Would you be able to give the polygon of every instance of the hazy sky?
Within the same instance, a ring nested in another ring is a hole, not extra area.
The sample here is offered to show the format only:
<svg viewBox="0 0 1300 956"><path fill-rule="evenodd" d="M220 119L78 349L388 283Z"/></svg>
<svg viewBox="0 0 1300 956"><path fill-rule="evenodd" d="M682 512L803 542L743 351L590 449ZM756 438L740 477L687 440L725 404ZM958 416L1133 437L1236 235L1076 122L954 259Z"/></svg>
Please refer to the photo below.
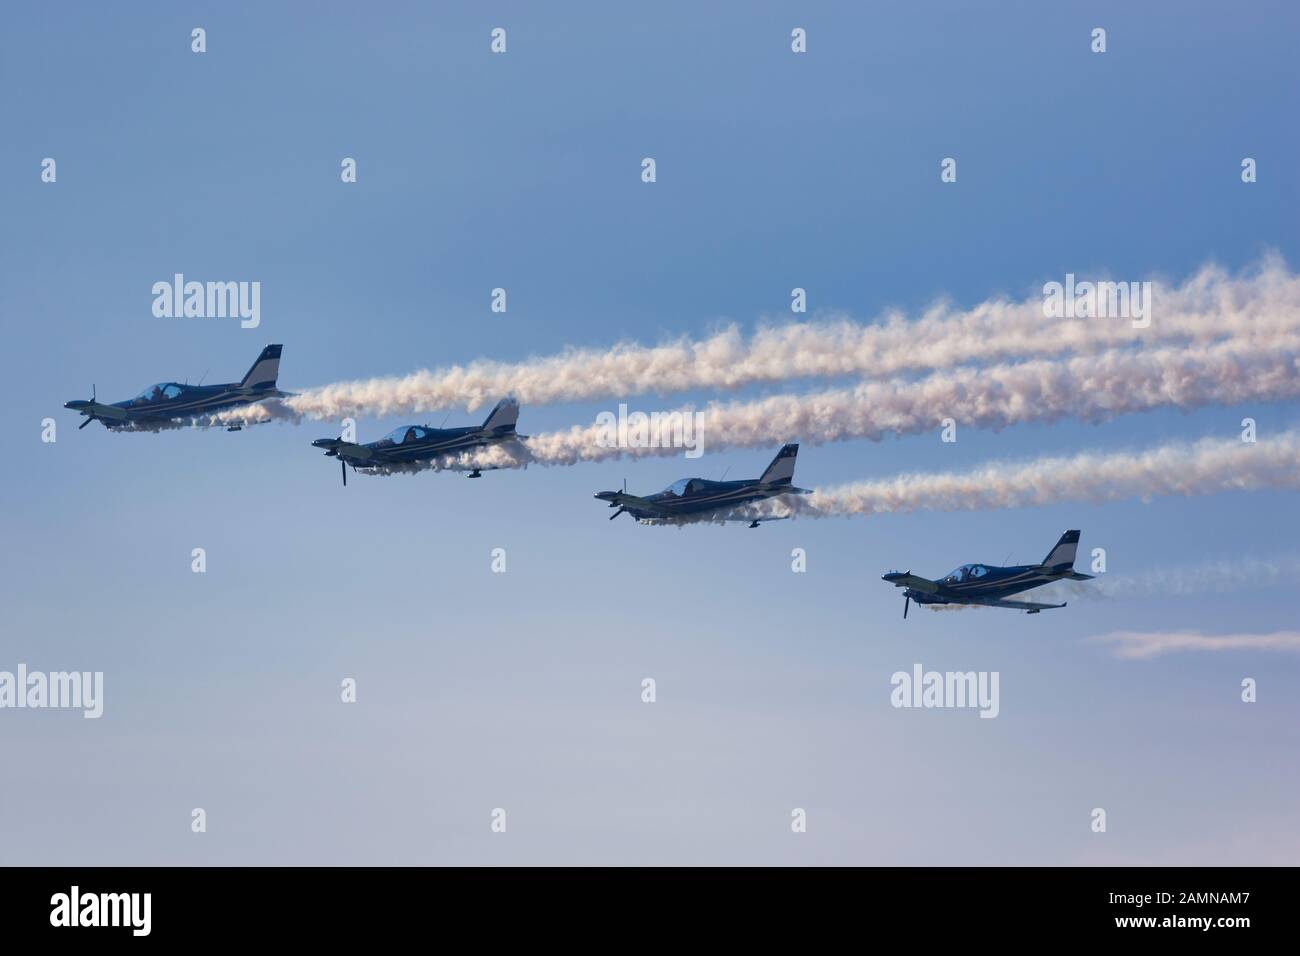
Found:
<svg viewBox="0 0 1300 956"><path fill-rule="evenodd" d="M1300 857L1300 655L1258 651L1184 652L1131 661L1089 638L1119 630L1258 634L1295 628L1295 579L1172 596L1085 600L1035 616L992 610L902 615L902 596L878 578L891 567L937 576L964 562L1037 562L1067 527L1107 553L1110 578L1247 560L1295 563L1298 518L1292 491L990 511L663 530L610 521L592 492L620 485L648 493L682 476L756 476L788 434L765 448L483 475L356 476L346 489L310 440L337 434L336 423L114 435L60 407L71 398L125 399L156 380L238 380L265 343L284 342L280 384L287 389L485 358L506 360L788 319L791 287L807 288L811 313L873 318L887 309L1027 296L1068 272L1179 280L1211 260L1239 270L1273 249L1297 268L1295 6L1278 3L653 3L333 4L59 3L10 7L0 37L0 260L5 447L0 669L104 671L103 718L56 710L1 710L0 862L21 864L358 863L870 864L1295 863ZM803 447L794 483L807 487L1086 449L1117 450L1237 433L1246 415L1267 435L1300 425L1295 405L1253 405L1004 429ZM1000 714L892 708L890 674L913 667L1000 672ZM180 272L193 279L260 281L262 323L153 317L151 284ZM591 422L609 401L522 408L524 434ZM441 422L440 414L358 422L358 438L371 441L406 420ZM714 396L631 397L645 411ZM340 183L341 158L357 158L359 182ZM938 182L945 156L958 158L958 183ZM508 53L489 53L489 32L508 30ZM1240 182L1243 156L1258 159L1259 182ZM792 28L807 28L808 54L790 52ZM488 310L495 286L508 288L508 313ZM1258 703L1240 702L1242 678L1258 680ZM640 182L642 157L656 158L658 182ZM791 809L807 810L808 833L791 833ZM42 158L57 159L57 183L40 182ZM207 53L191 53L192 28L207 29ZM1105 55L1088 49L1096 26L1108 30ZM791 573L791 549L806 549L807 573ZM507 833L490 832L494 807L508 811ZM191 833L191 809L207 811L207 833ZM357 680L357 703L340 702L343 679ZM492 549L505 548L508 571L491 573ZM190 572L195 547L207 550L207 573ZM58 421L57 442L41 442L43 418ZM1095 807L1107 810L1107 833L1089 829Z"/></svg>

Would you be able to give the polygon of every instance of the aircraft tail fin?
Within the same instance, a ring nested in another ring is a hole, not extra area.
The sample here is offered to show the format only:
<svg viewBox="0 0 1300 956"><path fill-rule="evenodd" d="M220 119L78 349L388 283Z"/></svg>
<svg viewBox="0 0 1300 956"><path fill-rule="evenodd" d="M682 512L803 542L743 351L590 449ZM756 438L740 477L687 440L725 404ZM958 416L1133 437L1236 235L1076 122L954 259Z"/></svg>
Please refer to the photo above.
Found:
<svg viewBox="0 0 1300 956"><path fill-rule="evenodd" d="M271 344L264 348L258 358L240 383L241 388L275 389L278 371L282 348L282 344Z"/></svg>
<svg viewBox="0 0 1300 956"><path fill-rule="evenodd" d="M498 402L483 424L483 430L497 434L505 434L514 433L520 409L519 403L512 397L507 397Z"/></svg>
<svg viewBox="0 0 1300 956"><path fill-rule="evenodd" d="M761 483L771 485L788 485L792 482L799 445L795 442L783 446L759 479Z"/></svg>
<svg viewBox="0 0 1300 956"><path fill-rule="evenodd" d="M1081 532L1077 530L1068 530L1060 538L1053 548L1043 560L1041 566L1046 569L1064 571L1073 567Z"/></svg>

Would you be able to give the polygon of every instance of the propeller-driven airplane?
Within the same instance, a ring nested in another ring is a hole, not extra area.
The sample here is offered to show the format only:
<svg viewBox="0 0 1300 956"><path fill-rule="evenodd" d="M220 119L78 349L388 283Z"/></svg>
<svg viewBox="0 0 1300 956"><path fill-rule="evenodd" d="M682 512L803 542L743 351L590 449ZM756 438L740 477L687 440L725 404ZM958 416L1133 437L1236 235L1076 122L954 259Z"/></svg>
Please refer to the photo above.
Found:
<svg viewBox="0 0 1300 956"><path fill-rule="evenodd" d="M154 427L219 412L271 398L288 397L289 393L279 391L276 387L282 344L273 344L265 347L241 382L215 385L192 385L169 382L152 385L130 400L110 404L98 403L92 385L92 399L68 401L64 407L78 412L86 417L79 430L97 419L112 431ZM237 431L243 426L235 423L228 426L228 430Z"/></svg>
<svg viewBox="0 0 1300 956"><path fill-rule="evenodd" d="M911 601L926 605L976 605L1023 610L1030 614L1067 605L1008 600L1008 596L1058 580L1090 580L1094 576L1076 572L1073 567L1080 535L1079 529L1065 532L1040 565L998 567L979 564L963 565L941 579L934 581L906 572L888 572L881 579L905 589L904 619Z"/></svg>
<svg viewBox="0 0 1300 956"><path fill-rule="evenodd" d="M630 495L625 491L604 491L595 494L595 498L609 502L609 507L619 509L609 517L611 521L626 511L641 524L674 524L730 510L740 505L786 494L810 494L808 490L793 487L792 481L798 448L798 444L786 444L760 477L748 480L716 481L699 478L682 478L663 491L644 497ZM721 520L750 520L749 528L757 528L761 522L780 518L725 518Z"/></svg>
<svg viewBox="0 0 1300 956"><path fill-rule="evenodd" d="M393 430L384 439L364 444L351 443L340 439L319 439L312 442L314 447L325 449L325 455L339 458L345 487L348 466L362 471L390 466L417 465L443 457L524 438L515 432L520 405L512 398L505 398L498 403L482 425L445 429L426 426L406 425ZM470 479L481 477L481 469L495 467L486 465L462 467L449 465L450 470L468 471Z"/></svg>

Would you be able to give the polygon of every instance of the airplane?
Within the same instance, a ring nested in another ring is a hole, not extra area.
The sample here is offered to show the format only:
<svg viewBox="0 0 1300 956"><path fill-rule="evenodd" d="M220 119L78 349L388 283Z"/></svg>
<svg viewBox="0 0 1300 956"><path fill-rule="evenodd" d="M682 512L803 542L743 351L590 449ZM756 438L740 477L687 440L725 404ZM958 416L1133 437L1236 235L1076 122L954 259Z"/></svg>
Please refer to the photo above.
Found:
<svg viewBox="0 0 1300 956"><path fill-rule="evenodd" d="M671 524L731 509L739 505L787 494L811 494L809 490L793 487L792 481L799 444L785 444L759 478L750 480L716 481L699 478L682 478L663 491L644 497L629 495L626 490L597 492L593 497L609 502L609 507L619 509L610 517L610 521L626 512L641 524ZM721 520L748 520L750 528L758 528L760 521L782 520L778 518L724 518Z"/></svg>
<svg viewBox="0 0 1300 956"><path fill-rule="evenodd" d="M935 582L907 572L888 572L881 579L905 589L904 620L911 601L926 605L975 605L1023 610L1030 614L1038 614L1041 610L1065 607L1066 603L1052 604L1007 600L1007 596L1059 580L1089 580L1095 577L1073 570L1080 530L1067 530L1040 564L1008 567L998 567L979 564L963 565Z"/></svg>
<svg viewBox="0 0 1300 956"><path fill-rule="evenodd" d="M312 446L324 449L326 456L339 458L344 487L349 464L356 470L365 470L391 465L418 464L444 456L525 438L515 431L520 406L514 398L505 398L498 403L481 426L468 426L447 429L413 425L405 425L395 429L382 439L364 444L351 443L340 439L319 439L312 442ZM484 466L452 469L469 471L468 478L481 478L481 469L495 466Z"/></svg>
<svg viewBox="0 0 1300 956"><path fill-rule="evenodd" d="M288 397L291 393L279 391L276 387L282 344L271 344L264 348L241 382L212 385L192 385L167 382L152 385L130 400L110 404L98 403L92 384L92 400L67 401L64 406L87 417L78 430L99 419L109 430L127 430L138 427L148 428L187 418L196 418L271 398ZM228 426L228 431L239 431L243 426L237 423Z"/></svg>

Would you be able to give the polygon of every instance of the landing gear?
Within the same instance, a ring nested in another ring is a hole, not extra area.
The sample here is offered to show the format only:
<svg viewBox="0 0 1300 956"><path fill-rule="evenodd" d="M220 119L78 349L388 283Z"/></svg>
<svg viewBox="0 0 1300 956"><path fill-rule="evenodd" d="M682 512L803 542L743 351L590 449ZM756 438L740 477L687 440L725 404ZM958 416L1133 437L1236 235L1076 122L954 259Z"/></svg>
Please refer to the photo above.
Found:
<svg viewBox="0 0 1300 956"><path fill-rule="evenodd" d="M481 478L481 470L476 469L466 477L471 478Z"/></svg>

